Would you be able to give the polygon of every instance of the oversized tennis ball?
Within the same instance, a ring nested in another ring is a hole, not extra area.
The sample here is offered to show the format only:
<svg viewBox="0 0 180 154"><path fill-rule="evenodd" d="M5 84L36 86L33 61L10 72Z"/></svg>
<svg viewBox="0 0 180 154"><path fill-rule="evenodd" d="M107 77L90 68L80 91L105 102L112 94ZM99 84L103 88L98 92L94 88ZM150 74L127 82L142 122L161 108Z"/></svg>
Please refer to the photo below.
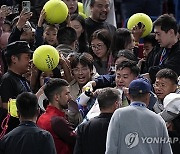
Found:
<svg viewBox="0 0 180 154"><path fill-rule="evenodd" d="M49 23L52 24L59 24L65 21L68 15L68 8L67 6L63 1L59 0L51 0L47 2L46 2L43 8L45 10L46 14L45 20Z"/></svg>
<svg viewBox="0 0 180 154"><path fill-rule="evenodd" d="M135 25L143 23L145 25L144 29L145 27L145 30L142 36L143 37L147 36L150 32L151 33L153 26L151 18L147 15L143 13L137 13L133 15L129 18L127 25L127 28L131 30L132 30L132 29Z"/></svg>
<svg viewBox="0 0 180 154"><path fill-rule="evenodd" d="M40 46L34 51L33 56L33 62L34 64L39 70L44 71L44 72L53 70L58 64L59 62L59 53L53 46L49 45L42 45Z"/></svg>
<svg viewBox="0 0 180 154"><path fill-rule="evenodd" d="M84 13L83 3L79 2L78 3L78 12Z"/></svg>

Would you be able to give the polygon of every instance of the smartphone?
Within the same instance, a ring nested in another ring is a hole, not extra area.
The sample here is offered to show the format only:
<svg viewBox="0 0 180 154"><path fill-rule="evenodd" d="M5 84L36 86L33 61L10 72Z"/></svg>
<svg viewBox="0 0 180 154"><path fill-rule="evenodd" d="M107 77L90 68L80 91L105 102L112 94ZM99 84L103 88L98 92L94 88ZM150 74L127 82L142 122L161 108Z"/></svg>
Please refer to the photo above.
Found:
<svg viewBox="0 0 180 154"><path fill-rule="evenodd" d="M140 29L142 27L142 23L140 22L137 24Z"/></svg>
<svg viewBox="0 0 180 154"><path fill-rule="evenodd" d="M24 10L26 12L30 12L31 10L31 2L29 1L22 1L22 10Z"/></svg>

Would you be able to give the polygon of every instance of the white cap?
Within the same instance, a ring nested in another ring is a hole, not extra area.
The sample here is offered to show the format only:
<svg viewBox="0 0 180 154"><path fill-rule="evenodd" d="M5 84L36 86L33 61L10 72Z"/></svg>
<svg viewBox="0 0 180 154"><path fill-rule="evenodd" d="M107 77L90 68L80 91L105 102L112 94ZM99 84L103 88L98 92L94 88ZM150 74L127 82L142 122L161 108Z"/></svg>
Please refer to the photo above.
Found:
<svg viewBox="0 0 180 154"><path fill-rule="evenodd" d="M180 112L180 94L175 93L171 93L169 94L164 98L163 102L165 110L166 110L175 114L179 114Z"/></svg>

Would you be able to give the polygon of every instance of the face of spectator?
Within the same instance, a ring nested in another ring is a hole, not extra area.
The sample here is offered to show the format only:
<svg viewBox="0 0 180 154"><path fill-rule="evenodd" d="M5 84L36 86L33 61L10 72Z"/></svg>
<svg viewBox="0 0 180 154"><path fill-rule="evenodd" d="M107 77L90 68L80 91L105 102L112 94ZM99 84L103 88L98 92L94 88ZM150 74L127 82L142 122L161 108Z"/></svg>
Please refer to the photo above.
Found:
<svg viewBox="0 0 180 154"><path fill-rule="evenodd" d="M174 31L172 30L170 30L166 33L165 31L161 30L161 26L155 26L154 29L155 34L155 38L158 42L160 45L160 47L171 48L172 44L171 42L172 40L173 34L174 36Z"/></svg>
<svg viewBox="0 0 180 154"><path fill-rule="evenodd" d="M153 47L151 43L147 42L148 43L144 43L143 51L143 55L145 59L147 58L148 54L152 51Z"/></svg>
<svg viewBox="0 0 180 154"><path fill-rule="evenodd" d="M74 28L77 34L78 39L84 31L84 30L80 22L76 20L72 20L71 23L71 27Z"/></svg>
<svg viewBox="0 0 180 154"><path fill-rule="evenodd" d="M64 4L65 2L69 10L70 15L71 14L75 13L76 9L77 11L78 4L77 6L78 2L77 0L63 0L64 2Z"/></svg>
<svg viewBox="0 0 180 154"><path fill-rule="evenodd" d="M52 45L52 46L57 44L57 36L58 30L55 28L51 28L47 27L44 32L43 35L45 41L50 45Z"/></svg>
<svg viewBox="0 0 180 154"><path fill-rule="evenodd" d="M155 94L157 95L158 99L162 100L164 99L167 94L168 96L168 94L176 91L177 85L169 79L167 78L156 78L156 80L154 86Z"/></svg>
<svg viewBox="0 0 180 154"><path fill-rule="evenodd" d="M97 39L93 39L91 42L91 47L93 51L93 52L96 56L102 60L105 60L103 61L107 60L107 47L101 40Z"/></svg>
<svg viewBox="0 0 180 154"><path fill-rule="evenodd" d="M80 86L84 86L87 82L91 80L92 74L92 70L89 70L91 69L87 66L84 66L80 63L78 63L78 64L73 70L74 77L76 81L77 81Z"/></svg>
<svg viewBox="0 0 180 154"><path fill-rule="evenodd" d="M63 88L62 86L63 90L62 91L58 93L58 100L59 108L62 109L67 109L68 108L68 104L71 99L70 91L68 86L64 86Z"/></svg>
<svg viewBox="0 0 180 154"><path fill-rule="evenodd" d="M17 71L18 73L22 74L27 73L29 68L30 68L30 60L31 54L27 53L21 53L19 59L18 57L13 55L11 56L12 62L13 64L14 62L14 67Z"/></svg>
<svg viewBox="0 0 180 154"><path fill-rule="evenodd" d="M131 71L129 68L126 67L121 70L120 69L116 71L116 76L115 80L116 84L116 87L122 89L124 87L128 88L131 81L135 79L136 79L136 77Z"/></svg>
<svg viewBox="0 0 180 154"><path fill-rule="evenodd" d="M109 4L109 0L95 0L95 1L94 5L90 7L91 13L91 17L94 21L101 22L105 21L107 19L107 15L108 15L110 9Z"/></svg>

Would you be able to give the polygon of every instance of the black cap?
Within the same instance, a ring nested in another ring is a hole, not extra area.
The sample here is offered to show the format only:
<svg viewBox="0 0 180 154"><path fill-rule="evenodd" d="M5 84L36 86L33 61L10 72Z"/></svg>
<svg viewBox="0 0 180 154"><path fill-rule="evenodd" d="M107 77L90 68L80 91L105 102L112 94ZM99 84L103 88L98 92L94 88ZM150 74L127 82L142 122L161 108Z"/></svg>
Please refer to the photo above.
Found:
<svg viewBox="0 0 180 154"><path fill-rule="evenodd" d="M16 55L20 53L33 53L33 52L30 48L29 44L25 41L16 41L14 42L13 42L7 45L5 53L5 56L9 56Z"/></svg>

